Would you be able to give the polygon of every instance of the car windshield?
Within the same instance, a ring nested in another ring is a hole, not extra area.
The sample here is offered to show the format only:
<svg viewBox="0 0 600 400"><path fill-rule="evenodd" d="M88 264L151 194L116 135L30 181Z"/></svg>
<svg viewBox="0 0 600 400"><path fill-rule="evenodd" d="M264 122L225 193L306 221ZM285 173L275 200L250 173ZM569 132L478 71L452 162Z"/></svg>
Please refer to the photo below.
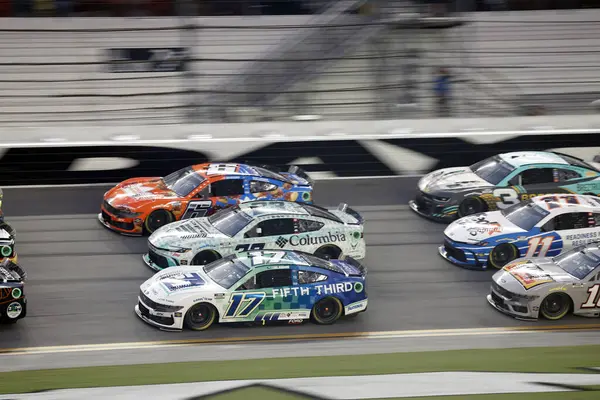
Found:
<svg viewBox="0 0 600 400"><path fill-rule="evenodd" d="M205 179L201 176L191 167L186 167L174 172L163 178L163 180L168 188L173 191L179 196L184 197L188 195L202 183Z"/></svg>
<svg viewBox="0 0 600 400"><path fill-rule="evenodd" d="M581 248L567 252L553 258L557 266L559 266L564 271L580 280L584 278L600 265L600 257L593 253L582 248Z"/></svg>
<svg viewBox="0 0 600 400"><path fill-rule="evenodd" d="M205 273L216 283L226 289L230 288L247 274L250 268L236 257L236 255L232 255L207 265L204 268Z"/></svg>
<svg viewBox="0 0 600 400"><path fill-rule="evenodd" d="M249 215L242 211L237 206L229 209L222 210L209 217L208 220L211 225L224 234L230 237L234 237L237 233L251 222L253 218Z"/></svg>
<svg viewBox="0 0 600 400"><path fill-rule="evenodd" d="M508 220L522 229L528 231L532 229L535 225L549 214L549 211L545 210L531 201L530 199L529 201L516 204L501 211L501 214L508 219Z"/></svg>
<svg viewBox="0 0 600 400"><path fill-rule="evenodd" d="M511 173L515 168L496 156L481 161L470 166L470 168L476 175L490 183L496 185Z"/></svg>

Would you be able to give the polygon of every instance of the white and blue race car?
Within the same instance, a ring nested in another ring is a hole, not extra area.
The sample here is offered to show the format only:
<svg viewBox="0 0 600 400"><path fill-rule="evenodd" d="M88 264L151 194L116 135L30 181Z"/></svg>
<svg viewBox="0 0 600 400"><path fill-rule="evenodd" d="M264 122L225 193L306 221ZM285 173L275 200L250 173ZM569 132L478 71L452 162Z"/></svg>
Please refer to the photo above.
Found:
<svg viewBox="0 0 600 400"><path fill-rule="evenodd" d="M555 256L566 250L589 243L600 241L600 198L588 195L569 195L560 194L535 197L527 201L519 203L500 211L482 213L462 218L450 224L444 231L445 241L439 248L440 255L454 264L471 269L501 268L513 260L523 257L550 257Z"/></svg>

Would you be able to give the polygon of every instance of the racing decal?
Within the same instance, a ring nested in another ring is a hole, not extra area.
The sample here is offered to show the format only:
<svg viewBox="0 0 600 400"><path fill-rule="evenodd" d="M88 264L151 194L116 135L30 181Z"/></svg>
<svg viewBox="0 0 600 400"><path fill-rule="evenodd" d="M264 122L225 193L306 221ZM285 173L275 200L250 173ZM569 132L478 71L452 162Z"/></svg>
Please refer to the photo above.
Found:
<svg viewBox="0 0 600 400"><path fill-rule="evenodd" d="M295 247L298 246L303 246L323 244L334 242L345 242L347 238L345 233L331 233L331 232L326 235L317 236L303 235L292 235L289 240L282 236L278 237L275 243L281 248L285 247L288 244Z"/></svg>
<svg viewBox="0 0 600 400"><path fill-rule="evenodd" d="M362 284L356 285L350 282L338 282L340 283L322 284L304 287L305 286L297 287L277 288L273 288L273 297L285 297L303 295L328 295L332 294L353 292L360 293L363 291L364 287Z"/></svg>
<svg viewBox="0 0 600 400"><path fill-rule="evenodd" d="M201 201L190 201L184 214L180 219L187 219L200 217L204 217L212 206L212 201L208 200Z"/></svg>
<svg viewBox="0 0 600 400"><path fill-rule="evenodd" d="M527 290L546 283L550 283L555 281L546 272L528 261L518 261L505 266L503 269L508 272Z"/></svg>
<svg viewBox="0 0 600 400"><path fill-rule="evenodd" d="M251 244L241 244L235 247L234 251L245 252L245 251L256 250L263 250L265 246L265 243L255 243Z"/></svg>
<svg viewBox="0 0 600 400"><path fill-rule="evenodd" d="M167 290L167 291L172 292L181 290L194 288L205 285L205 281L199 274L195 272L191 272L185 273L176 272L176 273L167 274L160 277L161 283Z"/></svg>
<svg viewBox="0 0 600 400"><path fill-rule="evenodd" d="M212 163L206 171L207 176L208 175L223 174L228 174L237 172L238 165L236 164L222 164Z"/></svg>
<svg viewBox="0 0 600 400"><path fill-rule="evenodd" d="M495 188L492 193L493 196L499 199L496 203L497 208L502 209L520 202L518 192L512 188Z"/></svg>
<svg viewBox="0 0 600 400"><path fill-rule="evenodd" d="M596 231L587 232L565 235L563 241L567 243L571 247L575 247L579 246L600 241L600 232Z"/></svg>
<svg viewBox="0 0 600 400"><path fill-rule="evenodd" d="M225 313L225 318L243 318L247 317L258 308L261 303L265 300L266 294L265 292L253 292L251 293L234 293L231 297L228 307Z"/></svg>
<svg viewBox="0 0 600 400"><path fill-rule="evenodd" d="M581 306L582 309L596 308L600 308L600 295L599 297L600 289L600 284L595 284L587 290L588 296L586 302L584 302Z"/></svg>
<svg viewBox="0 0 600 400"><path fill-rule="evenodd" d="M525 257L533 257L537 254L538 257L546 257L547 253L550 249L554 240L554 236L538 237L533 237L528 240L528 249L526 253Z"/></svg>

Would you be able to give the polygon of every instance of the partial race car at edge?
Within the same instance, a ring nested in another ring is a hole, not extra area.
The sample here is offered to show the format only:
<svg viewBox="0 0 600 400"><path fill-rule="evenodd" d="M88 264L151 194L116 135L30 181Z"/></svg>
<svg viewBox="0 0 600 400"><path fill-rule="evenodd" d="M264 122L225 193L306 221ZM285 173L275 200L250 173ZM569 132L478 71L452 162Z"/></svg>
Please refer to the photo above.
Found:
<svg viewBox="0 0 600 400"><path fill-rule="evenodd" d="M437 222L448 223L462 217L488 211L501 210L533 197L548 194L577 194L596 195L600 194L600 170L597 165L598 157L591 163L569 155L555 152L522 151L500 154L486 159L467 167L458 167L441 169L430 173L421 178L418 183L418 193L415 198L409 202L409 208L421 216Z"/></svg>

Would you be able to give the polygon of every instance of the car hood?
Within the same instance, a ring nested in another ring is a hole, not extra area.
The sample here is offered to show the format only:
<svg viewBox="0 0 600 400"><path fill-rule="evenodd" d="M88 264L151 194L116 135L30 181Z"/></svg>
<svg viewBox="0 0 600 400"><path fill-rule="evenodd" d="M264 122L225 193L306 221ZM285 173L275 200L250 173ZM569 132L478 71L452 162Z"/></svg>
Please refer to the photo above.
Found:
<svg viewBox="0 0 600 400"><path fill-rule="evenodd" d="M164 226L155 231L149 238L149 243L158 248L165 248L165 246L177 246L186 247L203 240L210 239L228 239L230 238L216 229L208 222L208 218L194 218L185 220L174 222Z"/></svg>
<svg viewBox="0 0 600 400"><path fill-rule="evenodd" d="M481 213L461 218L453 222L445 229L444 234L450 239L454 241L466 243L472 243L501 236L510 234L527 232L511 222L502 215L500 211Z"/></svg>
<svg viewBox="0 0 600 400"><path fill-rule="evenodd" d="M123 182L116 186L105 194L105 200L112 206L116 208L120 208L120 206L126 206L131 208L135 208L160 200L172 200L180 198L177 194L165 186L162 178L135 178Z"/></svg>
<svg viewBox="0 0 600 400"><path fill-rule="evenodd" d="M495 273L493 277L494 282L507 290L516 293L520 293L543 286L548 289L548 285L559 285L576 281L574 277L565 272L555 264L552 258L546 257L547 258L525 259L517 260L507 265L501 270Z"/></svg>
<svg viewBox="0 0 600 400"><path fill-rule="evenodd" d="M225 290L213 282L205 273L202 266L187 266L183 267L172 267L159 272L145 282L140 287L141 292L154 301L165 304L172 303L178 299L193 295L200 293L207 293L222 292Z"/></svg>
<svg viewBox="0 0 600 400"><path fill-rule="evenodd" d="M469 167L456 167L454 168L448 168L437 170L428 174L421 179L418 184L419 190L426 193L440 191L456 191L471 188L492 187L493 185L473 173Z"/></svg>

